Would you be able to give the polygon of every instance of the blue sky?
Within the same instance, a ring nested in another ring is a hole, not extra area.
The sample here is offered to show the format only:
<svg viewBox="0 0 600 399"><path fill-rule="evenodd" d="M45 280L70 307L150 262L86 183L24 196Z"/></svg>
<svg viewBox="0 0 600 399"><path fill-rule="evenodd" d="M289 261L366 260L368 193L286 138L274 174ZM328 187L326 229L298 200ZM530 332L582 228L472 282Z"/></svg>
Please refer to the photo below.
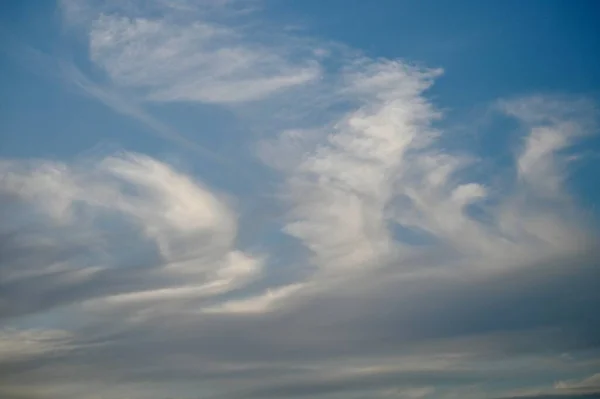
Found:
<svg viewBox="0 0 600 399"><path fill-rule="evenodd" d="M3 1L0 14L0 202L3 221L0 231L0 396L11 398L441 398L592 398L600 396L598 260L598 103L600 99L600 36L595 22L600 8L596 1L449 1L125 0Z"/></svg>

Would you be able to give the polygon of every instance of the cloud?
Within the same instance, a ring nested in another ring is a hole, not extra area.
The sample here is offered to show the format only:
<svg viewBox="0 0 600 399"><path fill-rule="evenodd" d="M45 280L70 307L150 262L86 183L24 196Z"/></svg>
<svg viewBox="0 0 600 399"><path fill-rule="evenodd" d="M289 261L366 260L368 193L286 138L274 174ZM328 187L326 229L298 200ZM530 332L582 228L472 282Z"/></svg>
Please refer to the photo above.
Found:
<svg viewBox="0 0 600 399"><path fill-rule="evenodd" d="M229 23L228 25L204 19L227 6L212 5L208 2L180 4L176 7L167 2L157 2L145 5L139 2L125 2L128 6L106 3L95 7L88 3L84 6L69 1L61 3L67 22L83 25L89 33L89 51L91 60L106 73L111 85L123 89L129 89L143 100L155 102L187 101L222 104L237 103L261 99L276 93L317 79L321 73L317 60L309 57L311 51L301 48L297 49L265 43L257 34L242 27L236 29ZM161 17L146 17L156 9L161 10ZM305 53L301 59L295 52ZM198 18L191 19L192 14Z"/></svg>
<svg viewBox="0 0 600 399"><path fill-rule="evenodd" d="M44 397L92 397L82 384L107 397L199 397L307 397L343 395L449 397L480 398L484 391L466 389L496 378L522 386L542 377L556 380L575 371L588 374L600 364L585 361L585 353L597 350L600 321L594 315L599 277L592 233L577 216L576 207L562 192L537 208L538 198L518 177L508 193L495 199L483 220L464 210L472 200L496 192L484 183L465 182L459 177L470 159L444 151L436 142L444 132L430 127L438 114L421 93L437 72L414 70L400 63L368 66L362 75L354 71L349 79L377 80L371 75L398 70L398 83L409 88L391 88L396 96L359 91L365 104L314 136L313 149L283 168L282 197L289 213L281 228L307 247L307 263L285 258L308 269L304 276L283 285L269 279L270 264L267 256L253 254L235 245L239 222L226 197L168 165L142 154L128 153L84 159L74 163L4 160L2 164L2 199L9 223L3 225L2 289L3 323L32 319L46 312L66 329L59 334L43 331L34 334L26 328L3 334L2 340L14 353L3 361L5 391ZM407 219L436 239L417 245L395 237L392 226ZM554 150L548 150L549 166L544 173L555 173ZM515 165L527 152L526 148L515 154ZM503 391L499 387L487 387L486 394ZM566 351L574 354L572 359L559 358ZM411 201L398 201L405 194Z"/></svg>
<svg viewBox="0 0 600 399"><path fill-rule="evenodd" d="M598 373L581 380L560 381L555 384L555 389L560 392L579 393L585 394L586 393L592 393L594 392L598 395L600 395L600 373Z"/></svg>
<svg viewBox="0 0 600 399"><path fill-rule="evenodd" d="M319 75L318 65L309 63L304 66L295 66L284 58L260 46L241 43L242 37L226 28L199 23L190 26L170 25L166 22L141 19L132 20L104 15L94 22L90 35L90 50L92 60L102 66L115 84L125 87L140 88L146 92L142 95L149 101L198 101L212 103L233 103L259 99L281 90L313 80Z"/></svg>
<svg viewBox="0 0 600 399"><path fill-rule="evenodd" d="M69 341L70 336L69 332L57 330L32 330L28 331L8 330L0 331L0 353L3 359L20 359L38 356L53 351L65 350L64 343Z"/></svg>
<svg viewBox="0 0 600 399"><path fill-rule="evenodd" d="M47 161L4 161L0 166L2 202L9 211L1 232L4 239L2 276L3 296L2 317L15 316L76 302L101 297L103 302L122 303L146 301L159 302L169 299L194 298L226 292L252 279L260 273L261 259L235 249L236 219L223 197L216 195L199 182L179 173L166 164L140 154L125 153L72 165ZM127 244L121 240L129 236Z"/></svg>
<svg viewBox="0 0 600 399"><path fill-rule="evenodd" d="M75 65L61 62L58 66L61 72L61 79L65 81L69 86L73 86L87 96L89 96L99 101L111 109L120 114L131 117L146 127L153 133L160 137L175 143L182 147L192 151L205 158L223 165L230 165L230 161L187 137L176 129L158 119L146 111L133 97L124 95L118 91L95 82L84 74ZM53 60L46 57L42 56L46 64L52 65Z"/></svg>
<svg viewBox="0 0 600 399"><path fill-rule="evenodd" d="M216 306L207 308L205 312L222 313L262 313L273 309L278 303L280 304L288 297L298 290L302 289L302 284L294 284L292 285L280 287L273 290L269 289L265 293L258 296L248 298L240 300L232 300Z"/></svg>
<svg viewBox="0 0 600 399"><path fill-rule="evenodd" d="M526 140L517 165L517 170L519 178L539 195L554 196L560 195L566 167L565 160L557 158L555 154L594 132L595 105L588 101L580 99L568 99L556 97L535 97L500 102L500 106L507 114L515 117L531 130Z"/></svg>
<svg viewBox="0 0 600 399"><path fill-rule="evenodd" d="M270 168L268 190L257 199L245 194L236 199L163 161L134 152L85 157L75 161L4 159L0 162L0 395L11 397L48 398L276 398L297 397L454 398L511 397L522 395L595 395L600 331L597 231L565 186L572 146L592 133L595 108L587 101L539 96L501 101L493 107L500 117L516 119L521 139L500 180L474 173L484 162L483 155L445 145L455 139L427 91L443 72L395 60L377 60L344 54L339 68L318 66L313 55L303 58L296 53L304 40L277 36L274 46L253 35L243 36L227 7L236 2L210 6L206 2L157 2L61 3L70 27L88 32L91 59L108 77L104 83L82 76L83 88L124 112L155 126L140 104L185 101L212 103L230 107L285 99L300 116L308 108L312 117L301 123L292 117L277 137L262 137L257 154ZM269 234L262 234L241 213L239 204L268 198L276 216ZM280 250L284 239L296 246L294 251ZM121 105L121 98L133 98L134 109ZM240 243L242 230L252 243ZM320 94L306 103L307 92ZM289 39L291 50L279 45Z"/></svg>
<svg viewBox="0 0 600 399"><path fill-rule="evenodd" d="M136 98L104 84L86 74L75 63L41 51L22 42L17 38L7 34L5 38L6 51L8 55L22 67L44 77L56 80L65 85L68 89L73 90L98 101L119 114L132 118L148 129L150 133L174 143L211 161L224 165L231 166L230 160L223 157L186 136L169 124L162 121L147 111Z"/></svg>
<svg viewBox="0 0 600 399"><path fill-rule="evenodd" d="M335 132L327 136L324 143L318 145L314 153L304 157L289 180L288 197L298 199L290 214L290 220L285 229L289 234L302 240L316 257L315 263L331 268L350 268L381 263L390 245L390 239L383 213L384 209L392 194L390 174L401 167L405 153L427 141L428 124L436 114L428 104L420 101L419 94L430 85L430 81L438 72L413 69L399 63L387 63L382 65L372 65L364 71L352 71L347 78L350 82L348 90L368 98L369 106L350 113L332 127Z"/></svg>
<svg viewBox="0 0 600 399"><path fill-rule="evenodd" d="M405 233L420 234L422 243L435 243L434 247L448 251L447 263L457 261L457 266L493 269L530 264L569 252L577 253L590 243L593 235L584 225L584 217L564 189L563 182L567 168L563 151L591 132L588 114L569 102L558 103L553 99L521 99L504 103L504 112L524 124L523 146L513 154L518 177L500 191L489 181L469 181L467 172L478 167L477 155L447 152L442 143L449 138L447 133L432 128L440 114L423 94L440 71L419 69L395 61L363 65L346 73L346 92L359 98L362 104L324 128L320 137L311 132L286 131L275 141L260 148L262 157L282 151L286 164L271 159L270 164L282 169L287 176L283 196L288 199L291 206L285 231L300 240L313 253L313 262L317 267L347 274L354 270L395 263L399 272L411 270L411 258L422 255L422 248L416 248ZM554 110L561 105L565 109L574 108L580 114L566 113L562 120Z"/></svg>
<svg viewBox="0 0 600 399"><path fill-rule="evenodd" d="M252 12L254 1L220 1L176 2L159 0L150 2L132 1L81 1L61 0L58 5L65 31L72 42L66 49L66 54L46 54L9 36L10 54L27 68L43 76L58 79L67 85L99 101L120 114L133 118L158 136L166 139L211 161L231 167L232 161L204 145L194 138L150 112L147 106L168 102L188 102L225 105L235 107L279 96L288 91L312 84L322 76L319 52L309 40L282 41L280 34L265 34L266 23L259 28L238 18ZM74 61L80 45L84 47L90 62L80 64Z"/></svg>

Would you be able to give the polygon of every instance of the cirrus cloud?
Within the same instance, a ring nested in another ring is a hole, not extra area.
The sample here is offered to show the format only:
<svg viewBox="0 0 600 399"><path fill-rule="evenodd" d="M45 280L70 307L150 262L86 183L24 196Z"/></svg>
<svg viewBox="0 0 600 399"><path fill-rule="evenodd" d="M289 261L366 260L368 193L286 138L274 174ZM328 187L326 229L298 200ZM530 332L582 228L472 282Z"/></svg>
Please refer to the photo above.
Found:
<svg viewBox="0 0 600 399"><path fill-rule="evenodd" d="M87 33L91 61L105 73L110 87L141 101L208 103L239 107L284 100L315 117L259 141L257 155L270 170L259 169L271 189L257 200L224 183L219 189L154 157L130 151L69 161L6 159L0 160L0 195L3 222L0 229L0 394L11 398L315 398L471 398L558 394L596 395L600 323L595 307L600 303L597 230L566 186L571 148L594 132L595 107L592 102L549 96L532 96L500 101L492 107L500 118L513 118L521 136L501 179L471 173L485 163L484 155L446 142L456 140L428 92L443 71L396 60L378 60L344 54L338 67L321 64L314 52L296 44L310 42L282 35L269 44L216 17L204 2L93 3L62 2L67 18ZM244 201L265 201L275 221L273 231L264 234L242 213ZM254 117L268 121L273 115L258 111ZM280 250L284 240L294 251Z"/></svg>

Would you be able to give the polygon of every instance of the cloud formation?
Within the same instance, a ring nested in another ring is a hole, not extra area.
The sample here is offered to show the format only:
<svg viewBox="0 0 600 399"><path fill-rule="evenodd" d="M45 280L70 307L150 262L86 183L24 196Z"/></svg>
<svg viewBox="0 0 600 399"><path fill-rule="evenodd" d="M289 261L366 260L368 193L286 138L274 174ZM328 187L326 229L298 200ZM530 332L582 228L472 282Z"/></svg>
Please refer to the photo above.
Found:
<svg viewBox="0 0 600 399"><path fill-rule="evenodd" d="M316 61L299 58L284 46L268 45L253 30L245 29L241 23L231 27L232 19L228 18L229 25L220 22L214 17L223 14L224 9L231 10L227 2L220 3L202 2L155 2L144 5L136 2L106 2L100 7L86 7L76 1L62 1L65 19L74 25L83 25L83 29L89 36L89 49L90 59L105 72L111 84L123 89L131 89L144 100L161 102L182 101L196 101L221 104L235 103L261 99L277 92L315 80L320 76L320 68ZM126 16L117 14L115 10L127 12ZM162 17L152 17L157 11L161 13Z"/></svg>
<svg viewBox="0 0 600 399"><path fill-rule="evenodd" d="M260 273L261 259L238 250L234 246L236 219L224 200L198 182L176 172L169 166L143 155L126 153L76 165L45 161L30 162L4 161L2 165L2 201L8 212L2 233L4 237L3 298L3 317L17 316L75 302L97 300L104 303L119 303L160 302L166 299L191 298L229 291Z"/></svg>
<svg viewBox="0 0 600 399"><path fill-rule="evenodd" d="M2 159L0 168L0 395L10 398L365 398L386 398L579 397L598 395L600 318L595 308L600 304L597 231L565 185L573 146L594 132L595 105L587 101L547 96L533 96L500 101L492 107L499 118L512 118L518 125L519 145L498 179L473 173L485 162L484 156L446 143L455 139L427 92L443 72L399 61L344 56L342 67L324 67L310 51L300 61L280 46L250 40L215 16L214 6L199 2L105 3L99 8L90 3L65 1L62 7L69 24L88 33L91 60L106 73L111 85L149 102L206 102L229 106L263 101L268 97L310 86L311 93L333 93L320 99L329 104L312 127L292 125L259 143L257 152L279 184L269 194L279 208L275 238L256 234L251 245L239 242L240 231L251 231L237 205L249 198L232 198L233 187L211 187L200 178L150 156L126 151L70 161ZM285 256L271 256L284 239L299 247ZM305 96L289 94L285 101L305 101Z"/></svg>

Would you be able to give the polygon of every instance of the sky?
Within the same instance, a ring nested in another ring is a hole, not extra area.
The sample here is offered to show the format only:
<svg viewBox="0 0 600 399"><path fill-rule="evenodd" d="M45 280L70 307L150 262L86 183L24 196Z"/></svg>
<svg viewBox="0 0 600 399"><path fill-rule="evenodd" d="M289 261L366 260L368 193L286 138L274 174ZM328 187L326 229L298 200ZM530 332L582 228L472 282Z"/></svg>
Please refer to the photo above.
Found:
<svg viewBox="0 0 600 399"><path fill-rule="evenodd" d="M600 398L600 212L599 163L600 45L600 4L594 0L419 1L397 0L4 0L0 6L0 397L8 399L431 399Z"/></svg>

